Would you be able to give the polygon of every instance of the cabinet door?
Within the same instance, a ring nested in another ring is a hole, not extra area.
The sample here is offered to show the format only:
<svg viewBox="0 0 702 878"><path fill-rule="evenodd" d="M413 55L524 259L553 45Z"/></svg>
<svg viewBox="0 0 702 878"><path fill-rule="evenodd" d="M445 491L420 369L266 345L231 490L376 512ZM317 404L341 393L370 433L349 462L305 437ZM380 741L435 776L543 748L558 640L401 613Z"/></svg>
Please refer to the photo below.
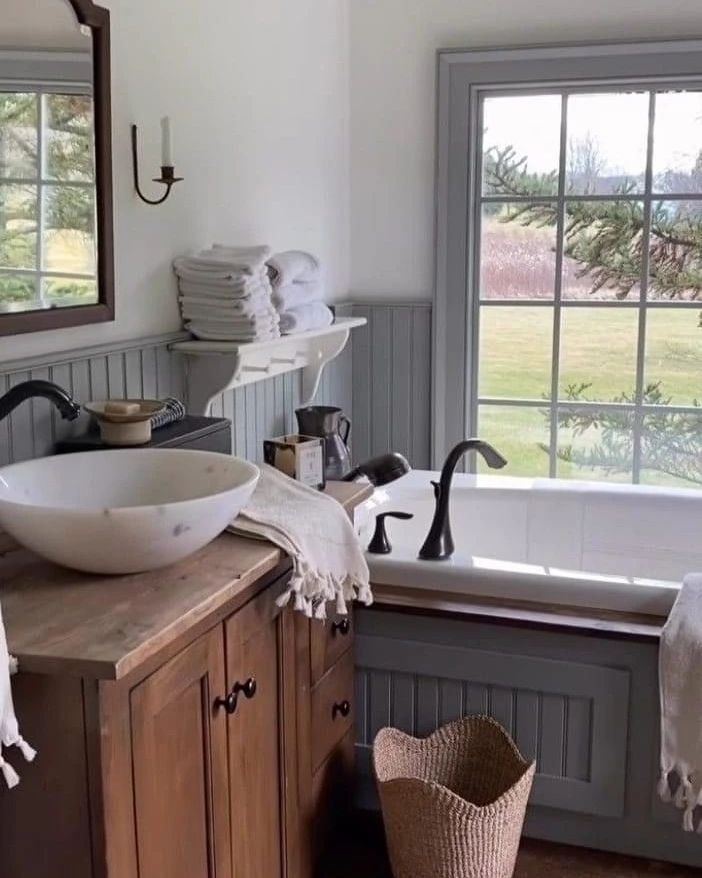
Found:
<svg viewBox="0 0 702 878"><path fill-rule="evenodd" d="M231 878L227 774L226 713L214 707L215 698L225 695L223 631L219 626L197 640L134 689L131 695L132 733L135 810L140 878Z"/></svg>
<svg viewBox="0 0 702 878"><path fill-rule="evenodd" d="M281 614L275 603L277 590L274 586L249 603L226 622L227 686L230 691L240 688L235 711L228 717L232 853L234 878L280 878L284 873L283 839L284 825L281 769L282 759L282 635Z"/></svg>

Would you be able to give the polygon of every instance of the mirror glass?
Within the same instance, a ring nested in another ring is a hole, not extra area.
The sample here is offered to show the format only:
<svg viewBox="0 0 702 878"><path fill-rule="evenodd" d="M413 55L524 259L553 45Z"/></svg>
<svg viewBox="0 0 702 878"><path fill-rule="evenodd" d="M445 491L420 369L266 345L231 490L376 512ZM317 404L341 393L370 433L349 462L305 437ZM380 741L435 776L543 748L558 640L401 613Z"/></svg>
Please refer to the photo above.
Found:
<svg viewBox="0 0 702 878"><path fill-rule="evenodd" d="M80 25L69 0L4 0L0 28L0 315L97 304L98 300L95 147L95 126L93 102L93 38L90 28Z"/></svg>

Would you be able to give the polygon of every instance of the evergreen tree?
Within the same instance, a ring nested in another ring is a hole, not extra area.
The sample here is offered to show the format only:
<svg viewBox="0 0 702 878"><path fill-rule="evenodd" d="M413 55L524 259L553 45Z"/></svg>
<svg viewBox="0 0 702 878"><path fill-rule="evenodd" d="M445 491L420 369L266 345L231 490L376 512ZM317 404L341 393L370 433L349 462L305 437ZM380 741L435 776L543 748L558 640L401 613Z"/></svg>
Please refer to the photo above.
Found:
<svg viewBox="0 0 702 878"><path fill-rule="evenodd" d="M624 180L607 201L570 201L564 224L564 255L577 264L576 276L589 282L591 295L603 290L611 290L621 301L638 292L643 268L645 219L640 200L617 200L617 195L629 195L638 190L636 181ZM702 301L702 211L696 213L686 202L659 200L652 209L648 247L648 299ZM573 442L561 444L557 452L561 459L584 468L596 468L607 474L629 471L634 449L634 413L630 410L598 410L594 407L559 412L559 432L569 431L574 440L585 433L597 432L598 440L588 447L578 448ZM702 483L702 408L699 415L661 412L646 415L641 428L641 460L644 467L670 477L697 484ZM544 198L558 193L557 173L535 174L528 170L526 158L520 158L510 146L486 150L484 162L485 193L511 198ZM558 221L558 208L554 202L514 202L498 209L500 222L537 227L554 227ZM580 143L569 155L568 179L578 179L578 191L593 195L602 170L595 142ZM681 193L702 192L702 150L690 174L669 171L657 183L657 191ZM673 403L658 381L644 387L642 404L665 408ZM567 387L566 398L569 402L599 402L588 397L589 383ZM623 392L610 402L634 404L634 394ZM550 423L550 412L543 413Z"/></svg>

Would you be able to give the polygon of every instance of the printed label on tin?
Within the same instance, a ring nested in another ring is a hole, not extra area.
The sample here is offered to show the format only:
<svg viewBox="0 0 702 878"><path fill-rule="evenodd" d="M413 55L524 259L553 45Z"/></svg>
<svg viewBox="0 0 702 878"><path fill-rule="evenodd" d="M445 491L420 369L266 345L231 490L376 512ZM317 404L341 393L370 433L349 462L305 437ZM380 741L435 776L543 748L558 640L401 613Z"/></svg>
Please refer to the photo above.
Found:
<svg viewBox="0 0 702 878"><path fill-rule="evenodd" d="M304 448L298 448L298 469L297 476L298 480L304 484L315 488L323 482L323 457L321 445Z"/></svg>

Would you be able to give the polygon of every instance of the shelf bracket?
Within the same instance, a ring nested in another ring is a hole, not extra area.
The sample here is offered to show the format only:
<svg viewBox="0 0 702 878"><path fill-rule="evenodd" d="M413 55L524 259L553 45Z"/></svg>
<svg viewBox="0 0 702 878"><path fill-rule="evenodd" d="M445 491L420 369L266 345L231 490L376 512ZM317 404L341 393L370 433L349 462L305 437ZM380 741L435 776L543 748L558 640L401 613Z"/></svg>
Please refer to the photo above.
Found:
<svg viewBox="0 0 702 878"><path fill-rule="evenodd" d="M268 341L243 344L197 341L178 342L170 346L172 350L186 356L186 382L189 413L200 415L208 415L213 402L224 392L299 369L302 369L302 405L310 404L316 395L324 368L343 351L348 342L351 330L366 324L365 318L339 318L332 326Z"/></svg>

